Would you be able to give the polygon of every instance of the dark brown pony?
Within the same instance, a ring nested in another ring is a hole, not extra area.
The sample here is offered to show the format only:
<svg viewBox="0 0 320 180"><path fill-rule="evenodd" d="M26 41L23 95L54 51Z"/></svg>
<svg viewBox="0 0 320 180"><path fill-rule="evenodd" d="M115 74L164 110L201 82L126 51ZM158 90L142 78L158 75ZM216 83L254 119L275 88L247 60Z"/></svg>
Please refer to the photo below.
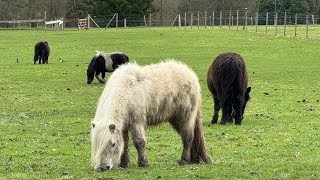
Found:
<svg viewBox="0 0 320 180"><path fill-rule="evenodd" d="M234 117L236 125L241 125L241 123L247 102L250 98L249 94L251 90L251 87L247 87L248 85L248 79L247 75L246 68L243 58L238 54L234 53L223 53L218 56L213 62L208 71L207 78L207 84L208 88L212 94L214 101L214 114L211 123L213 124L217 123L218 119L218 113L221 107L222 109L222 113L221 124L232 123Z"/></svg>
<svg viewBox="0 0 320 180"><path fill-rule="evenodd" d="M46 42L40 42L36 43L34 50L34 63L35 65L37 60L38 61L39 59L39 63L40 65L42 60L42 64L48 64L48 58L50 54L50 49L48 43L48 42L44 41Z"/></svg>

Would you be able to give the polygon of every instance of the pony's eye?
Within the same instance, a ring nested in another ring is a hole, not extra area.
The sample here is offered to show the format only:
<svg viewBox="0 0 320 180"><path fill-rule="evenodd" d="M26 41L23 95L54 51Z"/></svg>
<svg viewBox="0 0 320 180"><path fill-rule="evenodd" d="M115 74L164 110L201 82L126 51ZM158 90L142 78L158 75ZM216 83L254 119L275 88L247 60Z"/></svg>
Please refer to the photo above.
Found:
<svg viewBox="0 0 320 180"><path fill-rule="evenodd" d="M113 148L115 145L115 143L113 143L112 146Z"/></svg>

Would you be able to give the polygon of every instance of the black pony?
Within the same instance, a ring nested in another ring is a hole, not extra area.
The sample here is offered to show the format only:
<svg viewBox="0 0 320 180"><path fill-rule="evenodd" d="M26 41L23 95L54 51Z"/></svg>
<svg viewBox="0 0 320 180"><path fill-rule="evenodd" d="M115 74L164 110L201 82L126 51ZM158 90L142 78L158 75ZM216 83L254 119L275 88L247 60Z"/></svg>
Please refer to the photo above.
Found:
<svg viewBox="0 0 320 180"><path fill-rule="evenodd" d="M246 67L243 58L239 54L233 53L223 53L218 56L214 61L210 67L208 71L207 78L207 84L208 88L212 94L214 101L214 114L211 122L212 124L217 123L218 117L218 112L222 106L222 113L221 124L232 123L234 117L236 125L241 125L241 120L242 122L244 112L247 102L250 98L249 94L251 90L251 86L247 88L248 84L248 80L247 76Z"/></svg>
<svg viewBox="0 0 320 180"><path fill-rule="evenodd" d="M87 70L87 84L91 84L95 76L101 84L105 82L105 72L113 72L116 68L122 64L130 62L128 56L120 52L111 53L109 54L102 52L97 51L97 53L93 58L90 63ZM102 79L98 78L100 73L102 74Z"/></svg>
<svg viewBox="0 0 320 180"><path fill-rule="evenodd" d="M43 64L48 64L48 58L50 54L50 49L48 43L48 42L44 41L46 42L40 42L36 43L34 50L34 63L35 65L37 60L38 61L39 59L39 64L41 64L41 60Z"/></svg>

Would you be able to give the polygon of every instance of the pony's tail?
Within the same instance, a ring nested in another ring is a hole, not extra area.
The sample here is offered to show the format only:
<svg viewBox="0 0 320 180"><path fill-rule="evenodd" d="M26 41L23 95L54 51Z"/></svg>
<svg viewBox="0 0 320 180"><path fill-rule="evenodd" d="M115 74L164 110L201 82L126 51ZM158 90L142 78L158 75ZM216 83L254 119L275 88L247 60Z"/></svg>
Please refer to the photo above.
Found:
<svg viewBox="0 0 320 180"><path fill-rule="evenodd" d="M194 136L191 148L191 153L190 151L191 159L191 163L198 163L203 162L208 163L212 163L212 161L210 157L208 155L205 149L205 143L204 136L202 130L202 125L201 114L200 109L198 109L196 119L194 130Z"/></svg>
<svg viewBox="0 0 320 180"><path fill-rule="evenodd" d="M235 87L234 81L236 76L237 76L237 63L236 61L232 59L232 56L229 63L230 63L225 72L226 73L222 83L222 91L220 103L222 103L222 104L227 100L229 95L232 94L233 91Z"/></svg>

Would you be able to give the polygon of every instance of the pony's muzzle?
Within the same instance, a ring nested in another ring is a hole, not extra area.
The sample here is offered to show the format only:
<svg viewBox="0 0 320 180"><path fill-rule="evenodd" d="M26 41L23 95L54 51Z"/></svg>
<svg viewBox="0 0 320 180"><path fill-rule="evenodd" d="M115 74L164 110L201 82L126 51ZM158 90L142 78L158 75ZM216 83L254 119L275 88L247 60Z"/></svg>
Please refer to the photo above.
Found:
<svg viewBox="0 0 320 180"><path fill-rule="evenodd" d="M101 171L104 171L112 169L111 168L111 166L106 164L101 164L99 167Z"/></svg>
<svg viewBox="0 0 320 180"><path fill-rule="evenodd" d="M93 82L91 81L87 81L88 84L91 84Z"/></svg>

